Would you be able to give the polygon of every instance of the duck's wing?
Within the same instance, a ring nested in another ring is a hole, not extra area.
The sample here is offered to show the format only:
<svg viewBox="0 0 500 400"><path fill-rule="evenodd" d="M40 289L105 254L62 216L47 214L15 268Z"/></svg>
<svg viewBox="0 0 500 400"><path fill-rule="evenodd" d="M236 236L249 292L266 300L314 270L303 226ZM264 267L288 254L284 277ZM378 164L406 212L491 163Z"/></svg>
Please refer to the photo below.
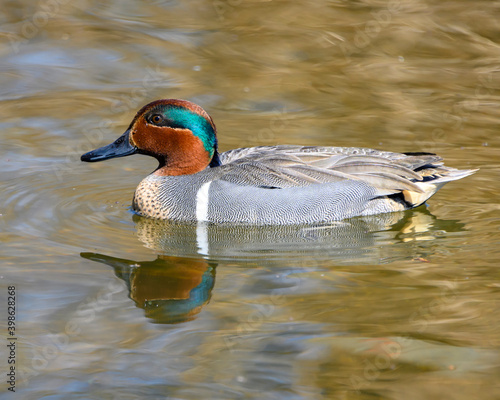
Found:
<svg viewBox="0 0 500 400"><path fill-rule="evenodd" d="M318 183L335 182L345 180L359 180L366 181L374 186L381 187L418 190L411 180L422 180L418 173L414 172L415 166L419 167L434 162L439 162L440 158L436 156L416 157L414 161L403 163L397 161L408 157L401 154L384 152L368 149L362 149L327 147L274 146L265 146L253 148L232 150L221 155L222 171L221 179L245 185L275 187L279 188L303 186Z"/></svg>
<svg viewBox="0 0 500 400"><path fill-rule="evenodd" d="M470 170L459 170L443 166L441 157L430 153L395 153L363 148L283 146L262 146L251 148L236 149L221 154L221 166L217 167L219 178L236 184L275 188L298 187L318 183L336 182L346 180L357 180L365 182L376 189L380 196L402 192L413 203L425 201L430 190L428 183L433 183L431 196L437 189L436 184L440 186L448 181L462 178L474 172Z"/></svg>

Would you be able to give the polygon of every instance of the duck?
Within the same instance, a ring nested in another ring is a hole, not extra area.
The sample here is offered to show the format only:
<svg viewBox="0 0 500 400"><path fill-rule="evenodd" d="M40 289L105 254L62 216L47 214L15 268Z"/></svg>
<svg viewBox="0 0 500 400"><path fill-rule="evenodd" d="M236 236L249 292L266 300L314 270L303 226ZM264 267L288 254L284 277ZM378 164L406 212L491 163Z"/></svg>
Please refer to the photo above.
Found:
<svg viewBox="0 0 500 400"><path fill-rule="evenodd" d="M95 162L137 154L147 155L157 159L158 167L138 184L133 197L132 208L138 215L157 219L197 223L268 225L324 224L355 217L407 210L422 205L446 183L464 178L477 171L472 169L461 170L445 166L441 157L433 153L421 152L398 153L367 148L287 145L263 146L233 149L219 154L216 127L211 117L202 107L190 101L178 99L160 99L147 104L138 111L126 131L112 143L81 155L81 162Z"/></svg>

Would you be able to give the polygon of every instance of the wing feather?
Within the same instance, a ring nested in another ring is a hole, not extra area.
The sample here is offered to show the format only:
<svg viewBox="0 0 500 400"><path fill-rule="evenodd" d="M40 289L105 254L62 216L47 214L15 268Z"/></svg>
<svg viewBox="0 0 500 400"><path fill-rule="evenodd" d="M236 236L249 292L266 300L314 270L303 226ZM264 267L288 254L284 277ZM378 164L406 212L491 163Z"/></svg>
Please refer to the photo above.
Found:
<svg viewBox="0 0 500 400"><path fill-rule="evenodd" d="M405 192L420 194L426 192L425 185L418 183L423 181L430 184L432 180L446 180L446 176L457 170L443 166L441 157L428 153L395 153L362 148L296 146L287 145L283 146L264 146L231 150L220 155L222 166L216 167L218 178L238 184L265 187L281 188L305 186L318 183L335 182L346 180L360 180L374 187L382 195Z"/></svg>

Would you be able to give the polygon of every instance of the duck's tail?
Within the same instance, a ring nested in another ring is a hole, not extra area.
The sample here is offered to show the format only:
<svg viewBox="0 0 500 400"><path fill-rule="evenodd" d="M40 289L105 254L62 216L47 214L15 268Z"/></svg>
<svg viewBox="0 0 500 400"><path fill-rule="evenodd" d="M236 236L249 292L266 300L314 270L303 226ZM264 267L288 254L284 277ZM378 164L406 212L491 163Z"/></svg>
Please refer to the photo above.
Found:
<svg viewBox="0 0 500 400"><path fill-rule="evenodd" d="M425 169L418 172L421 173L423 179L420 181L412 181L422 191L420 192L405 190L401 191L405 200L411 208L421 205L437 192L442 186L448 182L458 180L466 177L478 171L478 169L463 170L442 166L437 167L439 168Z"/></svg>

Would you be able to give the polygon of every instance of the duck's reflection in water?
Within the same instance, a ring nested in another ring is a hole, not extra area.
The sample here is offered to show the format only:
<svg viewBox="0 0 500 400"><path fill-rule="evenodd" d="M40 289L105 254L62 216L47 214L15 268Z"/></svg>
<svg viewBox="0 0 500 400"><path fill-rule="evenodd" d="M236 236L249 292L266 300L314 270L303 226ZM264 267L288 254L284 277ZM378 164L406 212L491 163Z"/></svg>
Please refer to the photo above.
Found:
<svg viewBox="0 0 500 400"><path fill-rule="evenodd" d="M114 268L115 274L125 282L128 288L130 297L138 307L145 310L145 315L156 323L176 323L188 321L194 319L201 310L203 306L209 302L215 281L215 265L203 259L195 259L160 255L155 261L136 261L112 257L95 253L80 253L84 258L106 264Z"/></svg>
<svg viewBox="0 0 500 400"><path fill-rule="evenodd" d="M252 264L267 268L286 268L297 265L306 268L323 263L330 265L345 264L379 264L405 259L424 259L433 254L435 246L429 245L435 240L445 237L449 233L463 230L463 224L456 221L439 220L423 207L416 210L357 218L320 226L247 226L237 225L183 224L134 216L138 237L145 245L161 254L153 261L139 261L116 258L94 253L81 253L82 257L112 266L117 276L126 282L131 298L137 306L145 310L146 316L156 323L178 323L194 319L209 301L215 281L216 266L225 260L244 265L250 259Z"/></svg>
<svg viewBox="0 0 500 400"><path fill-rule="evenodd" d="M273 260L323 259L343 264L350 263L378 264L382 260L399 258L405 259L425 256L427 251L411 244L435 239L449 232L461 231L464 225L456 221L441 220L432 215L424 206L418 209L402 212L381 214L367 217L358 217L329 224L316 225L261 226L198 224L193 225L134 216L138 237L147 247L165 254L192 257L203 257L220 261L224 259L237 261L252 260L264 265Z"/></svg>

